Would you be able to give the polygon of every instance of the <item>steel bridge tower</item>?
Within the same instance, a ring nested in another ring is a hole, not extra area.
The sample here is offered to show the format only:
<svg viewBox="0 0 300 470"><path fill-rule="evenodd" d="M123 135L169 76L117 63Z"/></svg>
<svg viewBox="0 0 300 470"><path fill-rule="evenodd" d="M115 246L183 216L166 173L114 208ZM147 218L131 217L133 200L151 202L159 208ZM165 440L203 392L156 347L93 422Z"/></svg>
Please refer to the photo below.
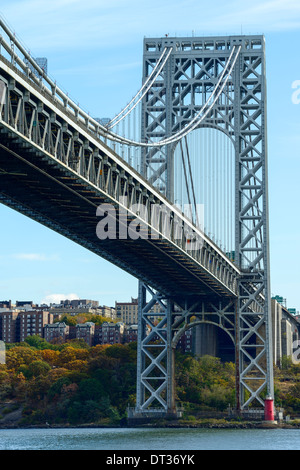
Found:
<svg viewBox="0 0 300 470"><path fill-rule="evenodd" d="M154 412L175 413L174 384L174 350L181 334L187 329L197 324L208 323L221 327L231 338L235 348L237 404L237 410L247 409L250 403L263 407L266 394L273 399L273 373L272 352L268 217L266 97L265 48L264 36L203 37L144 39L143 82L147 78L159 59L165 46L172 51L164 69L143 99L142 116L142 142L157 141L176 134L188 125L216 87L234 48L237 56L222 92L199 126L214 128L226 134L234 146L235 154L235 263L241 271L237 298L227 299L213 295L199 296L187 292L185 297L171 298L141 282L139 286L139 326L136 416L153 416ZM142 174L163 192L170 201L174 201L174 152L177 142L160 147L147 147L142 149ZM152 313L152 307L156 304L160 305L160 313Z"/></svg>

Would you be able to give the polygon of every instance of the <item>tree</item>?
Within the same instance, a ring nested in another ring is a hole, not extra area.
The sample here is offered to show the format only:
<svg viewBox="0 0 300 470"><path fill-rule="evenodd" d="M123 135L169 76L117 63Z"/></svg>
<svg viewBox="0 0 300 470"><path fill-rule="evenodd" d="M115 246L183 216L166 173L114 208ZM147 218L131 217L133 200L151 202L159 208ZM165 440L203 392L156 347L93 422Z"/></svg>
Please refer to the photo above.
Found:
<svg viewBox="0 0 300 470"><path fill-rule="evenodd" d="M115 344L106 349L105 354L109 357L119 359L123 362L129 362L127 363L133 362L136 358L136 352L131 348L127 345L117 344Z"/></svg>
<svg viewBox="0 0 300 470"><path fill-rule="evenodd" d="M48 399L52 400L60 395L63 387L71 384L71 382L68 376L62 376L53 383L49 389L47 394L48 398Z"/></svg>
<svg viewBox="0 0 300 470"><path fill-rule="evenodd" d="M51 347L51 346L46 340L42 338L38 335L31 335L33 336L29 336L25 339L25 343L26 343L32 347L36 348L37 349L45 349Z"/></svg>
<svg viewBox="0 0 300 470"><path fill-rule="evenodd" d="M53 366L57 366L59 362L59 358L60 352L56 350L46 349L45 349L41 351L41 357L42 359L53 367Z"/></svg>
<svg viewBox="0 0 300 470"><path fill-rule="evenodd" d="M61 366L68 368L68 364L77 360L86 360L89 356L89 351L86 349L78 349L71 346L66 346L60 353L57 363L60 367Z"/></svg>
<svg viewBox="0 0 300 470"><path fill-rule="evenodd" d="M35 350L28 346L18 346L6 351L6 364L8 369L18 370L21 365L28 365L35 360L40 359L41 356L39 351Z"/></svg>
<svg viewBox="0 0 300 470"><path fill-rule="evenodd" d="M87 361L77 359L67 363L66 366L69 370L83 372L86 370L87 365Z"/></svg>
<svg viewBox="0 0 300 470"><path fill-rule="evenodd" d="M102 384L97 380L93 378L89 378L80 382L78 390L77 397L80 401L92 400L96 401L101 399L105 393Z"/></svg>
<svg viewBox="0 0 300 470"><path fill-rule="evenodd" d="M50 370L51 370L51 366L46 362L41 360L35 360L37 361L33 361L28 367L28 371L29 377L37 377L42 375L43 376L47 375Z"/></svg>

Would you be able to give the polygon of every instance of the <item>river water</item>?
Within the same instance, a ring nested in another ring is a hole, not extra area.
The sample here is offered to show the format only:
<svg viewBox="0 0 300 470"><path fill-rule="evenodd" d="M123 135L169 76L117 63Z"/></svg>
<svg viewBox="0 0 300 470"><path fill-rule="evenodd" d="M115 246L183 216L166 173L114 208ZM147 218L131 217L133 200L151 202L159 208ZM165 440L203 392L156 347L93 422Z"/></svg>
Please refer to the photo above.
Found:
<svg viewBox="0 0 300 470"><path fill-rule="evenodd" d="M99 428L57 429L0 429L0 450L132 450L165 450L175 451L185 450L300 450L300 429L203 429L137 428L117 428L103 429Z"/></svg>

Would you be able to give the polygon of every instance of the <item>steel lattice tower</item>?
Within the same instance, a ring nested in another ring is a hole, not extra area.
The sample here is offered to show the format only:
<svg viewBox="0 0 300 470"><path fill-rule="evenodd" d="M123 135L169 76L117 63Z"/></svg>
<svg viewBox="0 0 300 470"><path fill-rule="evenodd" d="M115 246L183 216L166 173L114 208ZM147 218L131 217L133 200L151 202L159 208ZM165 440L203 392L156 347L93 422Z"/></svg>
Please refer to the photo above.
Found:
<svg viewBox="0 0 300 470"><path fill-rule="evenodd" d="M137 396L136 413L151 412L151 407L157 406L168 412L174 412L174 350L180 334L191 326L189 320L193 313L199 323L205 321L221 327L228 333L234 343L236 352L237 409L246 408L252 401L263 405L262 392L273 397L273 375L272 368L270 278L269 256L267 160L265 44L264 36L250 36L173 38L169 37L144 40L144 54L143 81L150 74L165 47L173 49L164 69L143 100L142 119L142 138L144 142L157 141L170 136L185 128L208 98L218 81L233 48L237 48L239 53L227 84L214 106L201 123L201 127L211 127L225 133L234 145L235 153L235 262L242 271L237 299L216 301L191 298L171 299L141 283L139 295L140 307L138 355ZM176 142L162 147L144 148L142 156L142 174L163 192L170 201L174 201L174 153ZM155 323L150 313L155 301L161 305L163 313ZM147 289L151 295L150 303L146 299ZM151 334L146 335L147 326Z"/></svg>

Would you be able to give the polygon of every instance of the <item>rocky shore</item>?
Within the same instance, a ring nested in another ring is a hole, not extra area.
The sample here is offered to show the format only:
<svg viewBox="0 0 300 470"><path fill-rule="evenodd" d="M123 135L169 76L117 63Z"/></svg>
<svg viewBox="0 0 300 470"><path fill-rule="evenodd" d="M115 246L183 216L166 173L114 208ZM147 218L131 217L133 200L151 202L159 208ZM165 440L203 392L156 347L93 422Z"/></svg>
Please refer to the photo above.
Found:
<svg viewBox="0 0 300 470"><path fill-rule="evenodd" d="M49 428L114 428L120 427L121 428L144 427L151 428L196 428L219 429L296 429L300 429L300 420L294 420L278 422L270 422L255 420L248 420L229 418L213 418L209 417L203 418L196 418L191 420L182 418L178 419L132 420L127 420L124 418L119 422L93 423L83 423L79 425L72 425L67 423L63 424L40 423L34 424L25 424L23 421L23 411L22 407L13 407L6 407L6 412L0 416L0 429L27 429L38 428L42 429Z"/></svg>
<svg viewBox="0 0 300 470"><path fill-rule="evenodd" d="M222 419L220 423L216 420L214 421L209 421L194 423L176 422L172 423L170 422L140 423L104 424L82 424L78 425L62 424L39 424L23 425L17 422L8 421L5 423L0 423L0 429L42 429L51 428L55 429L90 428L136 428L161 428L202 429L279 429L300 429L300 423L278 423L276 422L272 423L251 421L231 422L232 421L224 422Z"/></svg>

